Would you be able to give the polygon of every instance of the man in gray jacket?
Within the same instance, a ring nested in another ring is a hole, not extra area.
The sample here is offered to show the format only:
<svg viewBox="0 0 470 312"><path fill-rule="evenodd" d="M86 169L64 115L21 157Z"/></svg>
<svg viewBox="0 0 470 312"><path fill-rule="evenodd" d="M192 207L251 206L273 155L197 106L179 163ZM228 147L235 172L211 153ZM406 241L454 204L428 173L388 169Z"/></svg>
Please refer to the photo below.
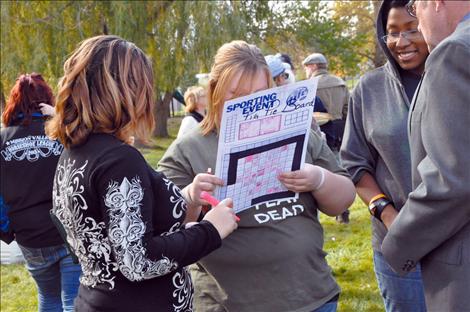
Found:
<svg viewBox="0 0 470 312"><path fill-rule="evenodd" d="M421 262L427 309L436 312L452 311L459 312L470 311L470 137L468 127L470 123L470 1L455 1L436 0L432 1L410 1L409 6L410 15L416 15L419 20L419 27L431 52L425 64L425 72L420 86L410 109L409 128L412 168L412 190L407 201L392 224L382 244L382 251L385 257L394 270L403 275L413 270L416 263Z"/></svg>

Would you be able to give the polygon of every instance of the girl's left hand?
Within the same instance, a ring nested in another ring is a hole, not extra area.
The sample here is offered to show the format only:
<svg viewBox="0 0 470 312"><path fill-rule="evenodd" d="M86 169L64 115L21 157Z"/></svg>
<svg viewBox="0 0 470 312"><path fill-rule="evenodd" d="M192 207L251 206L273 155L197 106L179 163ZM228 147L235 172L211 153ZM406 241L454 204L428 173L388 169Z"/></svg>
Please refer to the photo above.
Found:
<svg viewBox="0 0 470 312"><path fill-rule="evenodd" d="M281 173L278 177L279 181L285 185L288 190L296 192L309 192L313 191L318 187L321 182L321 171L320 167L311 164L305 163L303 168L299 170L289 172L285 172Z"/></svg>

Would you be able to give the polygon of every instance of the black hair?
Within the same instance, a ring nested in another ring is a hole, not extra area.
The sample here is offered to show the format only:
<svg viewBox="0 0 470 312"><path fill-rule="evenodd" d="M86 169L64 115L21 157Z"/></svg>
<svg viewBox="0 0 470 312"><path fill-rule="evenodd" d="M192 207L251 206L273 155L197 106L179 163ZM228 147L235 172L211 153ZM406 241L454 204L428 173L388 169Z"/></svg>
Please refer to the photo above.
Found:
<svg viewBox="0 0 470 312"><path fill-rule="evenodd" d="M286 63L290 65L292 70L295 70L291 58L288 54L281 53L280 56L280 57L282 61L282 62Z"/></svg>
<svg viewBox="0 0 470 312"><path fill-rule="evenodd" d="M382 6L383 4L383 7L381 11L381 17L384 31L386 30L386 26L389 12L392 8L399 8L404 7L408 4L409 0L384 0Z"/></svg>

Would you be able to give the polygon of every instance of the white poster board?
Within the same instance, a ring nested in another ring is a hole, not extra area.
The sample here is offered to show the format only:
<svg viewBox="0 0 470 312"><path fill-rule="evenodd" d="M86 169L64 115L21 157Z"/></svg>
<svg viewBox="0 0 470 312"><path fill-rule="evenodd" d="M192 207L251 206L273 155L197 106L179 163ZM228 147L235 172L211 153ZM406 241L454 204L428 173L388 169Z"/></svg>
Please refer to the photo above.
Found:
<svg viewBox="0 0 470 312"><path fill-rule="evenodd" d="M219 138L215 175L224 180L224 186L216 189L215 196L220 199L229 197L233 199L235 213L240 212L260 203L272 200L290 198L297 198L298 194L288 190L280 183L277 177L281 172L291 171L301 169L304 163L309 131L311 125L318 78L314 78L291 84L266 90L228 101L224 105Z"/></svg>

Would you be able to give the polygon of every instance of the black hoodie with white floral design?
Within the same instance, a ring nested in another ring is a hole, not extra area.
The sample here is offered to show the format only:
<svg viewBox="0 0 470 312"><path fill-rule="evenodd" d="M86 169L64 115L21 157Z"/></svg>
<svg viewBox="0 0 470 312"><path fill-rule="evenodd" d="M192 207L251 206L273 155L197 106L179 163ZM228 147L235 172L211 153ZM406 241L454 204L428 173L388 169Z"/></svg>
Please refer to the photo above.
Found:
<svg viewBox="0 0 470 312"><path fill-rule="evenodd" d="M205 221L184 230L183 222L186 212L186 204L178 188L162 174L153 170L136 149L107 134L94 134L81 146L65 150L59 161L54 181L53 200L54 207L53 212L63 225L67 236L67 241L78 258L82 267L81 285L76 302L76 311L150 311L191 311L193 289L190 277L185 266L195 262L221 245L221 239L213 225Z"/></svg>

